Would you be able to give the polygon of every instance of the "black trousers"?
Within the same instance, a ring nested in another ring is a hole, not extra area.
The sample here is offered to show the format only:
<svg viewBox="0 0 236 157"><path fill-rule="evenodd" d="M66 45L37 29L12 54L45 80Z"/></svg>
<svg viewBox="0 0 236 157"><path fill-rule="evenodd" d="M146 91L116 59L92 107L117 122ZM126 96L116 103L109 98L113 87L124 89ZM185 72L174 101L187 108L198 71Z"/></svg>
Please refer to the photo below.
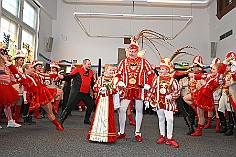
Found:
<svg viewBox="0 0 236 157"><path fill-rule="evenodd" d="M189 113L188 112L188 105L183 99L181 95L178 99L177 97L176 103L177 101L178 110L180 114L184 117L188 117Z"/></svg>
<svg viewBox="0 0 236 157"><path fill-rule="evenodd" d="M93 99L91 97L89 93L76 92L71 90L70 93L67 105L65 109L66 113L70 114L72 110L77 106L80 101L83 101L87 108L85 118L86 119L88 120L90 117L92 112L95 107L95 103Z"/></svg>
<svg viewBox="0 0 236 157"><path fill-rule="evenodd" d="M27 104L22 104L23 106L23 110L22 117L27 117L29 111L30 103L29 101Z"/></svg>
<svg viewBox="0 0 236 157"><path fill-rule="evenodd" d="M70 93L70 91L65 92L64 90L63 97L62 109L62 113L65 108L66 108L68 101Z"/></svg>

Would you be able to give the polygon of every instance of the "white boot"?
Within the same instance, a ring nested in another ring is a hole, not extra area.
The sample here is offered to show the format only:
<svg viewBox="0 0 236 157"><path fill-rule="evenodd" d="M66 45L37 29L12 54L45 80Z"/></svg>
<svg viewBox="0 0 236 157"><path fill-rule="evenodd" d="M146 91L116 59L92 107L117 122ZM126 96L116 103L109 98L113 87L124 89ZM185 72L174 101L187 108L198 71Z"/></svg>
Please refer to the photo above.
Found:
<svg viewBox="0 0 236 157"><path fill-rule="evenodd" d="M20 127L22 125L15 123L15 120L9 120L8 123L7 127L9 128L14 127Z"/></svg>
<svg viewBox="0 0 236 157"><path fill-rule="evenodd" d="M2 129L1 125L0 128L1 129Z"/></svg>

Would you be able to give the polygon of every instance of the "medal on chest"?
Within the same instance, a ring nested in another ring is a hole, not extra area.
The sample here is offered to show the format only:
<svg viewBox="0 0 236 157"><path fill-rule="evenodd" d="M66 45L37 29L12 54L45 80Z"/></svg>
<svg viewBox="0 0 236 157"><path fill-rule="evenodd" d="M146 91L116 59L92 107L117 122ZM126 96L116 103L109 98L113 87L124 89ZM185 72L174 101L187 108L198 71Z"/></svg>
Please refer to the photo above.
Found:
<svg viewBox="0 0 236 157"><path fill-rule="evenodd" d="M168 80L161 80L160 83L160 93L162 94L166 94L167 92L167 88L169 87L170 83L170 81Z"/></svg>
<svg viewBox="0 0 236 157"><path fill-rule="evenodd" d="M137 81L133 78L129 79L129 81L130 84L135 84L136 82Z"/></svg>
<svg viewBox="0 0 236 157"><path fill-rule="evenodd" d="M106 87L109 91L112 87L112 78L105 78L104 76L103 80L102 85L103 83L103 87Z"/></svg>
<svg viewBox="0 0 236 157"><path fill-rule="evenodd" d="M160 88L160 93L162 94L166 94L166 89L164 88Z"/></svg>
<svg viewBox="0 0 236 157"><path fill-rule="evenodd" d="M130 68L133 70L135 70L137 67L137 63L135 62L131 62L130 64Z"/></svg>

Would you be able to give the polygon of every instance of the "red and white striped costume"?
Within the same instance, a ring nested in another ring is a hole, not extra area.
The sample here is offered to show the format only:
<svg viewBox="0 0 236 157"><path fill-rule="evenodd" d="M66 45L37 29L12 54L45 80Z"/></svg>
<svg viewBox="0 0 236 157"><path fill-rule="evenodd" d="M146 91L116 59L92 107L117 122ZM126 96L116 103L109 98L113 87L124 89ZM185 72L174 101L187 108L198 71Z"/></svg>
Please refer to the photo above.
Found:
<svg viewBox="0 0 236 157"><path fill-rule="evenodd" d="M233 78L232 76L234 75L233 73L229 72L228 73L224 75L223 80L223 84L221 85L222 91L222 95L219 102L219 106L218 111L223 112L224 114L225 110L230 111L231 111L230 103L229 99L230 101L229 87L232 83L234 79Z"/></svg>
<svg viewBox="0 0 236 157"><path fill-rule="evenodd" d="M150 64L145 58L137 57L134 59L132 59L128 57L128 58L123 59L119 64L118 67L117 77L125 83L126 87L126 93L124 97L124 99L132 100L133 98L137 100L144 100L144 94L142 88L145 84L149 84L150 85L152 80L154 76L154 73Z"/></svg>
<svg viewBox="0 0 236 157"><path fill-rule="evenodd" d="M180 90L178 81L169 75L167 76L158 76L153 79L151 90L149 94L150 98L149 99L152 107L156 107L158 109L156 110L162 109L170 111L174 111L177 107L175 100L180 96ZM167 94L172 96L172 101L170 102L166 102L165 98Z"/></svg>
<svg viewBox="0 0 236 157"><path fill-rule="evenodd" d="M179 146L173 138L173 119L174 121L173 113L177 107L176 103L176 99L180 96L180 90L178 81L175 79L173 74L170 74L170 71L172 71L173 65L168 57L164 59L161 56L160 63L160 67L159 76L157 76L153 79L151 89L147 99L150 101L151 106L157 109L157 113L159 122L160 137L157 141L158 144L162 144L165 141L167 145L170 145L176 148ZM165 120L167 123L167 125L165 125Z"/></svg>

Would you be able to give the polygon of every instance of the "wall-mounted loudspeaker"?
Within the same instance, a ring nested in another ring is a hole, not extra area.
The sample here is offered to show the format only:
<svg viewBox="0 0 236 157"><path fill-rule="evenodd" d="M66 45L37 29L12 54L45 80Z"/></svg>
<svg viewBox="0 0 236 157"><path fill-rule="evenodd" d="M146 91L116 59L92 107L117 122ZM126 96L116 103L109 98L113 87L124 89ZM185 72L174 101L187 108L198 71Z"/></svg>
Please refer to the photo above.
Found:
<svg viewBox="0 0 236 157"><path fill-rule="evenodd" d="M215 58L216 57L217 43L218 42L211 42L211 58Z"/></svg>
<svg viewBox="0 0 236 157"><path fill-rule="evenodd" d="M49 37L48 40L46 47L46 51L49 52L51 52L52 51L53 41L54 38L53 37Z"/></svg>

